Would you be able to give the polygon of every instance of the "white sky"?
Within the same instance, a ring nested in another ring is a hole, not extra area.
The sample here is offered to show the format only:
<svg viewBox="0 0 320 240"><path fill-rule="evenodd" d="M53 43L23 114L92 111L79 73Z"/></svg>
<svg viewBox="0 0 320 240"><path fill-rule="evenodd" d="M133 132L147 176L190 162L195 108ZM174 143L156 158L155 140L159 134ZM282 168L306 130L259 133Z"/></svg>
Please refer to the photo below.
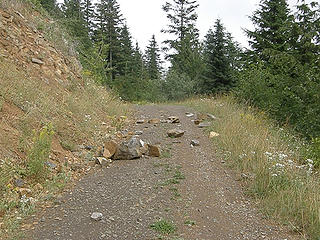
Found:
<svg viewBox="0 0 320 240"><path fill-rule="evenodd" d="M260 1L258 0L198 0L199 8L197 9L198 17L197 25L202 39L209 29L209 28L213 26L216 19L221 18L223 23L227 30L227 31L231 33L235 40L239 42L243 47L247 47L247 39L242 29L247 28L252 29L252 25L248 17L256 10ZM137 40L143 50L154 33L159 44L168 37L160 32L162 28L166 28L167 22L166 15L161 6L168 0L118 0L123 14L126 19L131 32L134 39ZM296 4L297 0L288 0L289 4L292 6Z"/></svg>
<svg viewBox="0 0 320 240"><path fill-rule="evenodd" d="M253 29L251 23L248 18L258 6L259 0L197 0L200 5L197 10L198 16L198 27L202 39L209 29L209 28L213 26L216 19L221 18L223 23L227 30L227 31L231 33L235 40L239 42L243 47L247 47L247 39L242 29L245 28ZM168 0L118 0L123 15L126 19L133 39L139 43L141 49L144 50L151 38L152 34L156 34L156 40L160 46L161 42L167 38L167 35L160 33L161 29L166 28L167 22L166 15L161 6ZM287 0L292 7L297 1L297 0ZM62 2L64 0L58 0L58 2ZM312 1L311 0L307 0L306 2Z"/></svg>

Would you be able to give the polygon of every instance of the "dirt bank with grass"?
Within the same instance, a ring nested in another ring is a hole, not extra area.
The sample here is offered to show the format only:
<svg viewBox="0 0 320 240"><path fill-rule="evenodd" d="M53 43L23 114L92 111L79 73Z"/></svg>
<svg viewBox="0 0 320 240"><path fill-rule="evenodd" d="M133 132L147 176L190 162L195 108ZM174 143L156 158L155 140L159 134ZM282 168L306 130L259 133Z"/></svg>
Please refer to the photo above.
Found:
<svg viewBox="0 0 320 240"><path fill-rule="evenodd" d="M79 152L79 146L90 146L94 148L103 142L109 135L114 135L126 121L124 116L129 115L129 108L104 88L95 84L88 73L83 74L81 66L77 59L77 54L67 36L53 20L38 12L24 1L14 0L0 0L0 7L0 238L4 239L11 234L25 216L32 212L35 204L44 201L51 195L62 190L66 183L83 175L88 169L89 156L85 159Z"/></svg>

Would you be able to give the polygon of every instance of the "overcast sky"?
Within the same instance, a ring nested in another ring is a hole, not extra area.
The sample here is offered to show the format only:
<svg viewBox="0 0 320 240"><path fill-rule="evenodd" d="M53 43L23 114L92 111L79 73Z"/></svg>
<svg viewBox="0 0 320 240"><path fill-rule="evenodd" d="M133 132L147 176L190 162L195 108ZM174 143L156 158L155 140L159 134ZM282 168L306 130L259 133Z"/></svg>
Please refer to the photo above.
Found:
<svg viewBox="0 0 320 240"><path fill-rule="evenodd" d="M205 35L209 28L213 26L216 19L220 17L228 32L230 31L235 40L239 42L243 47L247 47L247 39L242 29L245 28L252 29L251 21L248 18L258 6L259 0L197 0L200 5L197 10L198 16L198 27L200 31L201 39ZM162 5L168 0L118 0L123 15L126 19L131 33L134 40L138 42L141 48L144 49L151 38L152 34L156 34L156 39L159 44L167 37L159 32L168 24L165 13L162 9ZM296 4L297 0L289 0L290 5L292 6ZM58 2L62 2L64 0L58 0Z"/></svg>

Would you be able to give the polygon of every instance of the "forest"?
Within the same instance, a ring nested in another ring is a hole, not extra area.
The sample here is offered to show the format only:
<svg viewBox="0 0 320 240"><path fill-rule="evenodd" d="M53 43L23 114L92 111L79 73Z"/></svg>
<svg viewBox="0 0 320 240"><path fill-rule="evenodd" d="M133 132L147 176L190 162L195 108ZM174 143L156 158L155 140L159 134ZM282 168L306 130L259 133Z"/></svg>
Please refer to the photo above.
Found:
<svg viewBox="0 0 320 240"><path fill-rule="evenodd" d="M199 31L196 26L198 2L194 0L174 0L166 2L162 7L170 23L161 30L169 37L166 41L159 43L153 34L150 38L149 45L143 51L137 42L133 42L130 30L121 11L121 7L116 0L101 0L95 4L89 0L66 0L60 5L54 0L32 0L36 5L41 6L53 17L61 23L75 42L85 73L94 77L100 84L115 91L123 99L129 101L143 101L156 102L186 99L198 95L232 94L240 101L245 101L266 112L281 124L290 126L305 138L316 140L320 133L319 105L320 99L320 62L319 58L320 44L320 36L319 3L313 2L298 1L293 11L286 0L261 0L259 5L249 18L255 26L253 30L244 29L249 40L249 48L245 49L240 46L224 26L223 19L216 19L213 26L207 33L203 39L199 39ZM160 56L161 52L165 52L165 59L171 66L165 70Z"/></svg>

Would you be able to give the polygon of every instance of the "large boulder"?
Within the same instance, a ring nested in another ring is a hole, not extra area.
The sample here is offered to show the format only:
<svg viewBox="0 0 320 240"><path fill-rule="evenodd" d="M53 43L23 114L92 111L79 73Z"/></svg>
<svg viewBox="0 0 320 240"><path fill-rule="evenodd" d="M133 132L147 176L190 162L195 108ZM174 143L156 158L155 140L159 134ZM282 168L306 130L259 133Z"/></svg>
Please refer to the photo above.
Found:
<svg viewBox="0 0 320 240"><path fill-rule="evenodd" d="M113 159L118 160L130 160L134 159L139 158L142 156L142 152L141 149L143 146L141 145L141 141L137 138L136 137L132 137L130 140L122 142L117 149L113 157Z"/></svg>

